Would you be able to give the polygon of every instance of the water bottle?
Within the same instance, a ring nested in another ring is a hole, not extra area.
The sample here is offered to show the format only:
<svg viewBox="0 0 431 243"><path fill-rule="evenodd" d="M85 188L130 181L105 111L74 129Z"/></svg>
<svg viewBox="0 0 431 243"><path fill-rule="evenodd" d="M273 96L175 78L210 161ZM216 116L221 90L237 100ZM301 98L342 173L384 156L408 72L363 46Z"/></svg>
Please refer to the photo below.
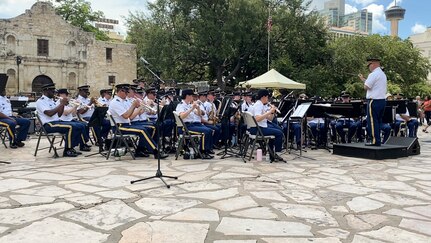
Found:
<svg viewBox="0 0 431 243"><path fill-rule="evenodd" d="M256 152L256 157L257 161L262 161L262 149L257 149Z"/></svg>
<svg viewBox="0 0 431 243"><path fill-rule="evenodd" d="M270 162L270 155L268 151L266 154L265 160L267 161L265 162Z"/></svg>
<svg viewBox="0 0 431 243"><path fill-rule="evenodd" d="M191 149L190 152L190 159L194 159L194 149Z"/></svg>

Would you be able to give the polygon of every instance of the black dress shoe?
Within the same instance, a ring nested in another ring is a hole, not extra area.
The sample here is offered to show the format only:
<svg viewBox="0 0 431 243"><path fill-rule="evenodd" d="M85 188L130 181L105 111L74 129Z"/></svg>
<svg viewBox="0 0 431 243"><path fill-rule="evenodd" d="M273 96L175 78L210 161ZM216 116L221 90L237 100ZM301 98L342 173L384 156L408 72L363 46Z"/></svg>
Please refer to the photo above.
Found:
<svg viewBox="0 0 431 243"><path fill-rule="evenodd" d="M202 154L202 159L205 160L209 159L213 159L213 156L211 156L208 154L204 154L206 153Z"/></svg>
<svg viewBox="0 0 431 243"><path fill-rule="evenodd" d="M280 156L276 154L275 157L276 160L281 162L285 162L285 160Z"/></svg>
<svg viewBox="0 0 431 243"><path fill-rule="evenodd" d="M210 154L214 154L216 153L212 150L210 150L206 153Z"/></svg>
<svg viewBox="0 0 431 243"><path fill-rule="evenodd" d="M87 146L82 146L81 148L80 146L80 151L88 152L91 151L91 148Z"/></svg>
<svg viewBox="0 0 431 243"><path fill-rule="evenodd" d="M67 150L63 152L63 157L76 157L79 155L76 153L77 152L71 149Z"/></svg>
<svg viewBox="0 0 431 243"><path fill-rule="evenodd" d="M369 143L365 143L365 146L382 146L379 144Z"/></svg>
<svg viewBox="0 0 431 243"><path fill-rule="evenodd" d="M157 154L157 152L155 152L154 157L156 159L161 158L159 159L164 159L168 157L169 155L163 152L160 152L160 155Z"/></svg>
<svg viewBox="0 0 431 243"><path fill-rule="evenodd" d="M26 144L21 141L18 142L16 142L16 145L19 147L24 147L25 145Z"/></svg>
<svg viewBox="0 0 431 243"><path fill-rule="evenodd" d="M215 145L214 143L213 148L218 150L222 148L221 147L217 145Z"/></svg>
<svg viewBox="0 0 431 243"><path fill-rule="evenodd" d="M69 149L71 150L78 155L82 155L82 153L78 151L77 151L74 149Z"/></svg>
<svg viewBox="0 0 431 243"><path fill-rule="evenodd" d="M141 151L136 151L134 154L135 157L149 157L150 155Z"/></svg>
<svg viewBox="0 0 431 243"><path fill-rule="evenodd" d="M17 149L18 147L15 143L11 143L9 147L12 149Z"/></svg>

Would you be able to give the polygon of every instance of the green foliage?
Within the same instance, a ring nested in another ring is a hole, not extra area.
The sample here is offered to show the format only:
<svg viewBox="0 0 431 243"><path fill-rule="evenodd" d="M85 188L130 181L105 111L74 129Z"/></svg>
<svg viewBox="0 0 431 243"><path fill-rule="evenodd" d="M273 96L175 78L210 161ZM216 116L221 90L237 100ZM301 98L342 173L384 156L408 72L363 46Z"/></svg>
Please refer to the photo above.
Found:
<svg viewBox="0 0 431 243"><path fill-rule="evenodd" d="M88 32L94 32L97 40L101 40L105 41L110 40L106 33L94 27L91 23L99 19L104 17L104 13L101 11L93 11L91 7L91 3L87 1L83 0L50 0L53 2L57 3L56 10L57 14L61 15L67 22Z"/></svg>
<svg viewBox="0 0 431 243"><path fill-rule="evenodd" d="M355 87L362 86L362 82L360 82L356 74L360 73L367 74L369 72L366 66L366 59L369 57L379 57L388 79L388 92L396 93L401 92L409 96L414 96L426 87L425 82L427 74L430 69L430 64L428 60L422 56L420 50L413 47L412 43L408 40L402 40L388 36L373 35L371 36L358 36L350 38L341 38L331 42L329 46L332 57L328 65L333 73L333 81L334 85L338 86L340 91L346 88L351 91L358 92ZM359 82L361 85L354 85Z"/></svg>
<svg viewBox="0 0 431 243"><path fill-rule="evenodd" d="M306 70L321 62L322 58L321 51L325 49L326 43L326 33L315 13L306 14L303 0L268 1L260 0L221 0L217 1L179 0L160 0L148 4L149 16L139 12L130 14L128 18L129 33L127 41L137 44L138 54L144 56L163 71L165 77L173 77L185 81L208 80L217 80L218 86L233 85L239 81L250 79L267 71L267 29L268 9L270 9L273 21L273 27L271 33L271 66L283 71L283 74L301 76L301 70Z"/></svg>

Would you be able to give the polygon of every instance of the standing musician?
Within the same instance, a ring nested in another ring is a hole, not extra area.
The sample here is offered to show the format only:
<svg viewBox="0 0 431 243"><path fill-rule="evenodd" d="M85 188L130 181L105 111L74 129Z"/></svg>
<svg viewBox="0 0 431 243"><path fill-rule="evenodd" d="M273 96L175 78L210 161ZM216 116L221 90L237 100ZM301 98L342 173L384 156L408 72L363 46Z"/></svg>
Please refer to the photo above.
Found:
<svg viewBox="0 0 431 243"><path fill-rule="evenodd" d="M90 86L88 85L84 85L79 87L78 88L78 96L76 99L76 101L82 104L78 109L78 112L84 120L89 121L91 117L94 112L94 107L97 101L93 98L88 97L90 93L89 90ZM109 121L107 119L103 119L101 127L97 125L98 126L93 126L94 131L96 135L96 139L102 138L102 142L106 139L111 128ZM95 142L99 143L99 140Z"/></svg>
<svg viewBox="0 0 431 243"><path fill-rule="evenodd" d="M207 127L213 130L213 147L217 147L216 144L218 142L221 135L221 126L217 125L214 121L215 111L215 107L212 103L208 102L207 101L207 92L205 91L199 93L199 103L201 111L203 111L203 114L201 118L201 122ZM211 117L212 120L210 120L210 115L214 117Z"/></svg>
<svg viewBox="0 0 431 243"><path fill-rule="evenodd" d="M80 147L80 151L91 151L91 146L90 146L86 144L89 140L89 128L87 123L86 122L78 121L76 118L77 108L78 108L80 104L72 100L69 100L68 97L69 93L67 89L58 89L57 92L59 98L56 102L56 106L60 105L62 99L65 99L69 101L67 105L64 106L64 109L62 114L59 118L61 121L70 122L74 123L76 126L80 128L81 132Z"/></svg>
<svg viewBox="0 0 431 243"><path fill-rule="evenodd" d="M177 105L176 110L180 117L184 122L191 134L202 134L201 144L200 148L202 153L202 159L212 159L214 156L210 155L212 147L213 141L212 136L213 130L203 125L201 122L202 111L201 111L197 101L193 102L193 96L194 92L190 89L184 89L181 94L182 102Z"/></svg>
<svg viewBox="0 0 431 243"><path fill-rule="evenodd" d="M0 126L5 127L10 139L10 148L15 149L19 147L23 147L25 144L22 142L26 140L30 124L30 120L28 119L13 116L12 112L12 108L10 100L6 96L6 89L7 79L3 79L0 84ZM17 133L16 129L16 125L20 125Z"/></svg>
<svg viewBox="0 0 431 243"><path fill-rule="evenodd" d="M276 160L281 161L285 160L278 155L277 156L277 152L281 152L282 148L283 138L283 132L281 129L272 127L269 125L269 121L273 120L277 108L273 105L270 109L267 105L269 101L269 91L265 89L260 89L257 94L257 100L253 107L253 114L264 136L272 135L275 136L275 140L270 140L269 145L271 148L275 148L274 158L271 158L271 162ZM253 127L249 130L251 134L256 135L257 131L257 127Z"/></svg>
<svg viewBox="0 0 431 243"><path fill-rule="evenodd" d="M126 99L130 84L120 84L116 86L117 90L117 94L111 102L109 107L109 111L114 119L118 125L121 132L125 134L134 134L139 136L139 141L135 155L137 157L147 157L149 156L143 152L145 147L149 152L154 154L154 158L158 158L159 153L161 160L169 156L162 151L158 152L156 143L152 140L146 127L139 125L135 125L131 124L130 119L134 115L139 112L136 108L140 107L140 103L138 100L134 100L130 106Z"/></svg>
<svg viewBox="0 0 431 243"><path fill-rule="evenodd" d="M55 84L51 83L42 86L43 96L36 101L36 109L37 111L43 126L48 133L58 133L65 134L66 138L64 150L63 155L65 157L75 157L82 153L75 151L74 148L76 146L81 142L82 129L73 122L62 121L58 118L64 113L64 108L68 103L68 99L61 99L59 105L56 105L55 101L53 100L55 92Z"/></svg>
<svg viewBox="0 0 431 243"><path fill-rule="evenodd" d="M371 139L370 143L364 144L367 146L381 146L381 142L380 133L382 121L383 116L386 103L387 83L387 78L385 74L382 70L380 66L380 59L376 58L367 58L367 66L371 72L365 80L364 76L361 74L358 75L361 80L364 81L364 89L366 90L367 108L367 130L370 135Z"/></svg>
<svg viewBox="0 0 431 243"><path fill-rule="evenodd" d="M112 97L112 89L101 89L100 91L100 95L101 95L97 100L99 104L104 106L107 107L109 106L109 102L111 101Z"/></svg>

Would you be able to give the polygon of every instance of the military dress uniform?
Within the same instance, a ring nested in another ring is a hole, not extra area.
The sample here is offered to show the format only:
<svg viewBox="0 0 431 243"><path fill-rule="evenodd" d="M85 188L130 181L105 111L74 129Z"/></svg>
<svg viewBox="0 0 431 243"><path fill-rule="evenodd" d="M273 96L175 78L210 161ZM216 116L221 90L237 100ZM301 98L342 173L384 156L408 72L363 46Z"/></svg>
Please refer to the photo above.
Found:
<svg viewBox="0 0 431 243"><path fill-rule="evenodd" d="M213 140L213 145L217 143L219 140L221 136L221 126L217 124L210 124L208 123L209 119L209 116L210 112L216 112L215 107L216 106L208 101L204 102L206 103L201 103L200 108L205 113L202 117L203 122L205 126L213 130L213 137L212 142Z"/></svg>
<svg viewBox="0 0 431 243"><path fill-rule="evenodd" d="M48 133L60 133L66 135L65 144L64 156L76 157L77 153L72 149L79 144L81 139L82 129L73 122L61 121L57 113L51 116L44 113L45 111L54 109L57 106L55 101L44 95L36 101L36 109L38 113L43 126Z"/></svg>
<svg viewBox="0 0 431 243"><path fill-rule="evenodd" d="M12 113L12 109L10 101L6 96L0 96L0 113L10 118L0 118L0 126L5 127L10 139L10 147L15 148L24 146L25 145L21 142L26 140L30 125L30 121L29 119L14 117ZM16 129L16 125L20 125L18 131Z"/></svg>
<svg viewBox="0 0 431 243"><path fill-rule="evenodd" d="M209 154L212 149L213 145L213 140L212 138L213 130L207 127L201 123L201 117L198 115L193 111L186 117L183 120L187 128L190 132L192 134L202 134L203 136L201 140L200 148L203 153L207 155ZM184 99L182 102L178 104L176 108L176 112L179 114L185 112L186 112L191 109L192 109L192 105L186 103ZM184 96L184 92L183 90L183 94Z"/></svg>
<svg viewBox="0 0 431 243"><path fill-rule="evenodd" d="M141 125L132 124L129 118L125 119L122 115L130 109L130 105L128 101L116 95L110 103L109 111L118 125L121 132L125 134L133 134L139 136L138 148L137 152L142 154L145 147L150 153L157 154L157 149L156 144L149 133L148 128Z"/></svg>

